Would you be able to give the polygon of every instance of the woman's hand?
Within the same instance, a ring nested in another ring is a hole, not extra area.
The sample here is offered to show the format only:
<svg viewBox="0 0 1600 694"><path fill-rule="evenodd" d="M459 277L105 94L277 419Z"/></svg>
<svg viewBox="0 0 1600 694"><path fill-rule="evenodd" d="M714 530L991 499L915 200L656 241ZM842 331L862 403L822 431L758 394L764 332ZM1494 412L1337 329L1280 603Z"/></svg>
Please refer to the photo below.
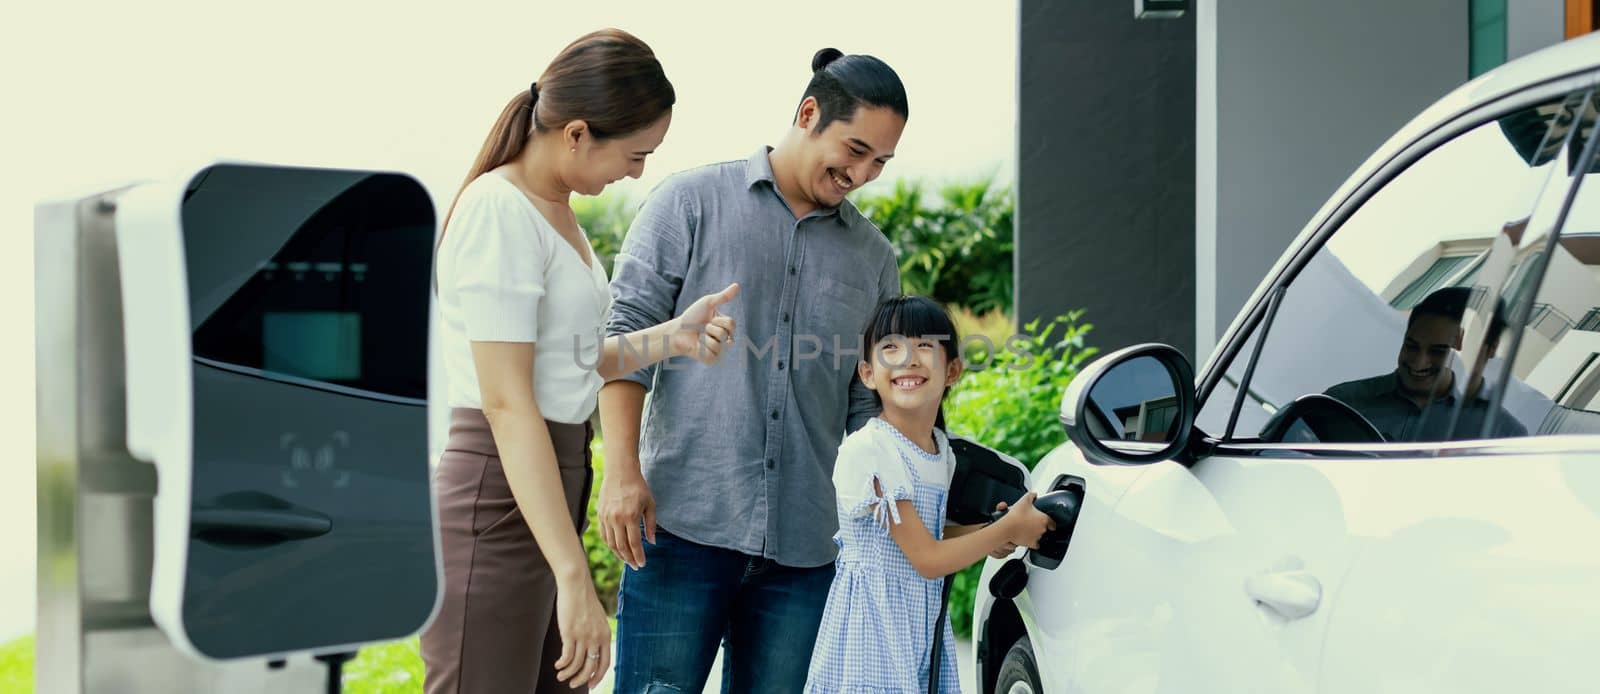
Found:
<svg viewBox="0 0 1600 694"><path fill-rule="evenodd" d="M674 325L670 339L670 352L672 356L691 356L704 364L714 364L720 359L723 346L732 342L735 326L734 319L719 312L720 307L736 298L739 292L739 284L733 283L720 292L703 296L692 304L681 315L671 320Z"/></svg>
<svg viewBox="0 0 1600 694"><path fill-rule="evenodd" d="M557 584L557 625L562 641L562 651L555 665L558 679L572 687L595 688L610 668L611 658L609 622L595 592L590 576L584 571L580 580Z"/></svg>
<svg viewBox="0 0 1600 694"><path fill-rule="evenodd" d="M1009 526L1006 534L1012 544L1037 550L1039 540L1043 533L1054 528L1053 520L1034 506L1035 493L1029 492L1012 505L1000 522Z"/></svg>

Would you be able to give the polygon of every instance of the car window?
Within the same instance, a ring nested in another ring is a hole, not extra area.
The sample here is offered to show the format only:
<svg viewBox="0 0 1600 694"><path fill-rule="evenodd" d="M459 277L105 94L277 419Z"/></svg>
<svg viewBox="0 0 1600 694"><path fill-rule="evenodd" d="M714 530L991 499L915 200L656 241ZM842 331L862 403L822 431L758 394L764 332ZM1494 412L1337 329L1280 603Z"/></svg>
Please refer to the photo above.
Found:
<svg viewBox="0 0 1600 694"><path fill-rule="evenodd" d="M1254 354L1262 331L1256 328L1243 336L1244 342L1209 394L1196 418L1195 427L1211 436L1221 438L1226 430L1229 416L1233 413L1239 394L1239 387L1244 377L1249 357ZM1242 407L1253 414L1259 412L1269 415L1276 411L1276 404L1267 400L1263 395L1252 390L1246 392Z"/></svg>
<svg viewBox="0 0 1600 694"><path fill-rule="evenodd" d="M1474 314L1467 308L1516 277L1537 278L1526 250L1536 234L1526 233L1553 173L1562 172L1570 128L1554 126L1573 117L1580 102L1570 97L1527 108L1469 129L1432 150L1387 182L1355 210L1283 289L1277 310L1244 336L1248 348L1236 351L1196 420L1202 431L1221 438L1235 402L1241 402L1231 439L1284 441L1405 442L1459 439L1496 417L1484 402L1491 393L1467 377L1462 358ZM1257 341L1262 343L1243 399L1236 395ZM1514 418L1504 418L1492 435L1517 435Z"/></svg>
<svg viewBox="0 0 1600 694"><path fill-rule="evenodd" d="M1585 151L1593 138L1600 96L1589 94L1569 145L1553 157L1565 174L1570 172L1570 206L1565 205L1568 196L1547 195L1540 203L1555 217L1565 213L1559 236L1552 242L1549 233L1530 233L1517 248L1514 270L1498 296L1484 292L1474 310L1489 317L1495 308L1509 315L1511 330L1496 343L1486 337L1481 348L1484 355L1480 377L1501 400L1501 407L1515 422L1511 425L1536 435L1600 434L1600 175L1593 151Z"/></svg>

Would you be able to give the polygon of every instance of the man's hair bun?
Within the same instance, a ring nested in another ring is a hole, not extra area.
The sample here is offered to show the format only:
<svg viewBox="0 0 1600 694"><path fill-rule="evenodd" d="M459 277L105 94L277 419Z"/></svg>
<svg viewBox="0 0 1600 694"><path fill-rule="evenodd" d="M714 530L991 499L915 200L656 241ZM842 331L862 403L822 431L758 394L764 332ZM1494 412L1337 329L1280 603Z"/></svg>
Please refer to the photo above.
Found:
<svg viewBox="0 0 1600 694"><path fill-rule="evenodd" d="M834 48L825 48L818 51L814 56L812 62L812 69L814 73L821 70L834 61L844 56L842 52Z"/></svg>

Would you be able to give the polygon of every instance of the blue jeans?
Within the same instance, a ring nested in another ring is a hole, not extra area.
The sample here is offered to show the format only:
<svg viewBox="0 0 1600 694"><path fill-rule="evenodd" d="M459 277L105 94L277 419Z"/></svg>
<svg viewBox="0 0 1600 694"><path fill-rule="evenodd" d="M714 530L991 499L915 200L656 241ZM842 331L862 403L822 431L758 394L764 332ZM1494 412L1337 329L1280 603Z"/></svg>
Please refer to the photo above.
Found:
<svg viewBox="0 0 1600 694"><path fill-rule="evenodd" d="M835 566L810 568L785 567L763 558L694 543L658 529L656 545L645 544L646 564L642 570L625 569L618 600L616 693L702 692L719 645L725 648L722 681L722 692L800 692L803 688Z"/></svg>

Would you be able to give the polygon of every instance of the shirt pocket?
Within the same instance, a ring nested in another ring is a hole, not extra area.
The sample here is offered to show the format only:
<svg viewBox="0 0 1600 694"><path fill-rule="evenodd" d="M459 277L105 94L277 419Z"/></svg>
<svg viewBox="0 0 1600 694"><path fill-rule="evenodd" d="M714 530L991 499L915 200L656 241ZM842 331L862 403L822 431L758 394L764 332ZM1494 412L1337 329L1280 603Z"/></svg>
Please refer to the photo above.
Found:
<svg viewBox="0 0 1600 694"><path fill-rule="evenodd" d="M806 334L817 339L822 353L831 354L859 349L866 322L875 307L875 293L835 279L823 278L819 280L809 308L809 323ZM859 350L855 356L859 359Z"/></svg>

